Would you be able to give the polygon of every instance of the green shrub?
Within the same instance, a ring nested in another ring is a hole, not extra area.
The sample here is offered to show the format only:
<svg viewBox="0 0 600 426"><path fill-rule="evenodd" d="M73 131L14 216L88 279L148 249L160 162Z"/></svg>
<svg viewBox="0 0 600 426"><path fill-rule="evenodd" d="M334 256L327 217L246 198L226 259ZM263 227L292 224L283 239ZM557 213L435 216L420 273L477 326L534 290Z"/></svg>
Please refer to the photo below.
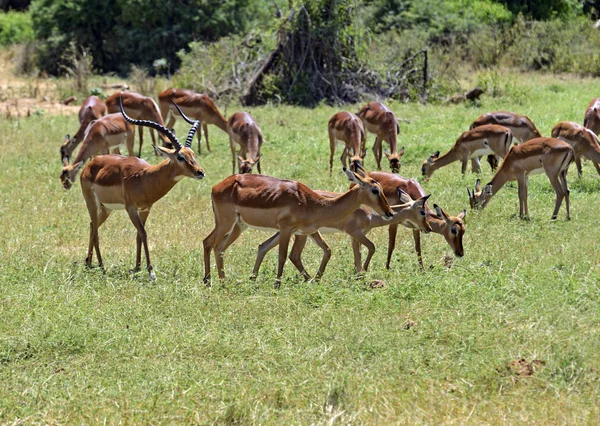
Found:
<svg viewBox="0 0 600 426"><path fill-rule="evenodd" d="M13 44L30 42L34 39L34 35L32 19L30 13L16 12L11 11L4 13L0 13L0 46L7 46Z"/></svg>

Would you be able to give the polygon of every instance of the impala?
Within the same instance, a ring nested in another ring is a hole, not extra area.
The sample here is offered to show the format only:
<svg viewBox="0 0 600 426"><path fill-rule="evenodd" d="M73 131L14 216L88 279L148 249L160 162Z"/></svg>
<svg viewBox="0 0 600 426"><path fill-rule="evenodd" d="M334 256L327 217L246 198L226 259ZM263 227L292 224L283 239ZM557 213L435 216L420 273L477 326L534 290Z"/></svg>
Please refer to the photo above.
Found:
<svg viewBox="0 0 600 426"><path fill-rule="evenodd" d="M373 178L363 177L345 168L346 177L357 186L336 198L328 198L318 194L299 182L279 179L261 175L244 174L232 175L213 187L211 196L216 228L203 240L205 273L204 282L210 285L210 251L214 250L219 278L224 278L223 253L239 236L248 227L279 231L279 255L277 276L275 282L275 288L279 287L288 252L289 241L292 235L309 235L324 252L318 275L322 274L331 255L331 250L318 231L321 228L330 226L348 216L362 204L369 206L387 219L393 218L393 212L380 186Z"/></svg>
<svg viewBox="0 0 600 426"><path fill-rule="evenodd" d="M520 209L520 218L528 215L527 197L528 177L535 174L546 173L556 193L556 201L552 219L556 219L562 201L566 198L566 218L570 220L570 206L569 191L566 177L569 165L574 160L574 152L572 147L567 143L561 140L552 138L536 138L512 147L498 170L490 182L484 188L480 196L475 198L475 206L484 208L490 200L503 186L506 182L517 180L518 186Z"/></svg>
<svg viewBox="0 0 600 426"><path fill-rule="evenodd" d="M120 113L120 98L127 114L134 119L153 121L163 127L164 123L158 106L153 99L134 92L117 92L106 99L106 105L109 113ZM143 126L139 126L138 130L140 142L139 147L138 156L141 157L143 141ZM159 136L163 141L164 146L169 146L170 142L168 137L159 131ZM152 140L152 144L155 145L156 141L151 127L150 132Z"/></svg>
<svg viewBox="0 0 600 426"><path fill-rule="evenodd" d="M423 162L421 170L422 174L425 178L430 178L435 170L452 163L456 161L461 161L462 165L461 171L464 176L469 159L474 160L474 172L481 173L479 158L484 155L492 155L504 158L511 146L512 142L512 135L509 129L505 127L497 125L484 125L462 133L452 148L445 154L440 157L438 151Z"/></svg>
<svg viewBox="0 0 600 426"><path fill-rule="evenodd" d="M471 209L475 209L476 207L476 201L481 195L483 191L481 186L481 182L479 178L478 178L475 185L474 190L471 192L468 187L467 189L466 187L468 193L469 199L469 201Z"/></svg>
<svg viewBox="0 0 600 426"><path fill-rule="evenodd" d="M150 165L145 161L136 157L126 157L118 155L104 155L95 157L81 173L81 186L90 217L90 237L86 265L91 266L94 247L99 265L103 265L99 247L98 229L105 221L113 210L126 210L137 231L136 270L139 270L141 261L141 246L143 245L150 279L157 279L150 260L145 224L153 204L169 192L178 181L185 177L201 179L205 176L204 171L198 164L191 149L192 139L200 124L194 121L183 147L173 133L159 123L143 120L135 120L128 117L121 106L123 117L131 124L153 128L167 137L174 149L165 148L154 145L155 152L166 159L157 165Z"/></svg>
<svg viewBox="0 0 600 426"><path fill-rule="evenodd" d="M584 119L584 126L596 134L596 135L600 133L600 98L594 98L590 103L586 111Z"/></svg>
<svg viewBox="0 0 600 426"><path fill-rule="evenodd" d="M450 216L442 209L438 206L434 204L435 213L425 203L425 208L427 215L426 219L433 233L442 235L452 250L456 257L464 257L463 238L466 229L464 223L464 218L466 214L466 210L461 211L457 216ZM397 196L397 189L400 188L412 198L417 199L425 196L425 192L418 182L414 179L408 179L393 173L385 172L369 172L368 175L380 183L383 188L385 194L393 205L403 201ZM395 248L398 225L393 223L388 229L388 251L387 255L386 268L389 269L393 252ZM423 269L421 245L421 231L413 227L413 236L419 264Z"/></svg>
<svg viewBox="0 0 600 426"><path fill-rule="evenodd" d="M172 129L176 120L179 115L177 109L173 108L171 101L175 102L180 109L190 118L200 121L203 129L206 141L207 149L210 152L207 124L215 125L223 131L228 133L227 126L227 121L209 96L184 89L169 88L159 94L159 107L165 123L170 112L170 118L167 127ZM198 145L198 153L201 154L201 140L202 130L197 133Z"/></svg>
<svg viewBox="0 0 600 426"><path fill-rule="evenodd" d="M399 126L396 118L393 112L386 106L379 102L370 102L361 109L358 114L363 122L364 127L367 131L376 135L375 143L373 147L373 151L376 161L378 169L381 170L382 146L382 141L386 141L390 145L391 153L386 151L385 154L389 161L392 173L398 173L401 164L400 161L404 153L404 147L397 151L397 139L399 132Z"/></svg>
<svg viewBox="0 0 600 426"><path fill-rule="evenodd" d="M336 141L342 141L344 146L342 155L340 159L344 167L348 167L347 162L349 156L351 166L357 162L362 165L366 153L365 146L365 133L361 119L354 114L347 112L339 112L332 116L328 123L328 132L330 144L329 175L332 176L333 161L333 157L335 153ZM351 151L353 154L349 155Z"/></svg>
<svg viewBox="0 0 600 426"><path fill-rule="evenodd" d="M84 100L78 115L80 124L80 127L72 138L68 135L66 135L65 140L60 149L61 158L64 165L68 164L71 154L77 146L84 138L85 132L91 121L96 120L105 115L106 111L106 105L99 97L91 95Z"/></svg>
<svg viewBox="0 0 600 426"><path fill-rule="evenodd" d="M230 117L227 123L227 131L229 135L230 145L232 156L232 174L235 174L236 150L236 144L240 146L240 152L238 156L238 169L240 174L252 172L252 168L256 163L259 175L261 173L260 160L260 149L263 142L263 136L260 128L252 116L246 112L236 112Z"/></svg>
<svg viewBox="0 0 600 426"><path fill-rule="evenodd" d="M600 174L600 141L594 132L574 122L563 121L554 126L552 130L552 137L562 140L566 142L573 147L575 157L574 158L576 164L579 178L582 174L581 156L590 159L593 163L598 173Z"/></svg>
<svg viewBox="0 0 600 426"><path fill-rule="evenodd" d="M426 219L427 214L425 208L425 204L430 195L422 197L415 201L399 187L396 194L403 204L392 206L395 215L390 221L366 208L359 208L347 217L318 231L324 234L344 232L351 236L354 255L355 269L357 273L367 270L375 250L375 245L365 236L372 228L395 224L401 224L412 229L416 229L429 233L431 229ZM311 276L306 272L301 260L301 255L307 240L307 235L297 235L289 255L290 260L307 281ZM261 264L267 252L277 245L279 241L279 232L259 246L253 273L253 278L257 275ZM363 265L361 261L361 244L367 247L368 255ZM314 191L328 198L337 197L341 194L325 191Z"/></svg>
<svg viewBox="0 0 600 426"><path fill-rule="evenodd" d="M108 154L110 150L118 151L118 146L125 142L129 156L134 156L134 132L133 128L123 117L120 113L115 113L104 116L97 120L90 123L85 134L83 143L75 158L71 164L65 164L62 170L60 177L62 184L65 189L70 189L74 181L77 174L86 161L93 156L101 154Z"/></svg>

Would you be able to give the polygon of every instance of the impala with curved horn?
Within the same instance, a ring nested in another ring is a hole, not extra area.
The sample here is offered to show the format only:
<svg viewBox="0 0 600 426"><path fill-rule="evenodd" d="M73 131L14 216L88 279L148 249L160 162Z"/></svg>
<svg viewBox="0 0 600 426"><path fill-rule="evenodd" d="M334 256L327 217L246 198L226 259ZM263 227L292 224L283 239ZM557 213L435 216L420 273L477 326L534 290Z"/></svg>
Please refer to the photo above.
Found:
<svg viewBox="0 0 600 426"><path fill-rule="evenodd" d="M150 260L145 224L153 204L167 194L180 179L187 177L200 180L205 176L204 170L198 165L191 147L192 140L200 122L186 119L187 123L193 123L183 147L171 130L155 122L131 119L125 112L120 101L121 113L127 122L135 125L149 127L158 131L168 139L175 149L166 148L154 145L155 152L166 159L157 165L151 165L145 161L136 157L126 157L118 155L103 155L95 157L85 168L81 174L82 191L91 220L89 246L85 264L91 266L94 248L95 248L99 266L103 266L99 246L98 230L113 210L126 210L137 231L136 270L139 270L141 261L141 248L143 244L149 275L152 280L157 279Z"/></svg>

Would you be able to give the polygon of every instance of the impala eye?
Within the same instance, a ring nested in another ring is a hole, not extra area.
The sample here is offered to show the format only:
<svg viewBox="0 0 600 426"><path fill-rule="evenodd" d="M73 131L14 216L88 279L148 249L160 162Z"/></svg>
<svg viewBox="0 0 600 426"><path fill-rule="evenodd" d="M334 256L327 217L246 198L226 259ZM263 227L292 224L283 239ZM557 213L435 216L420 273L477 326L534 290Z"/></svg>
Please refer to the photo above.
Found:
<svg viewBox="0 0 600 426"><path fill-rule="evenodd" d="M185 157L183 155L179 154L177 157L177 159L179 162L183 162L185 161Z"/></svg>
<svg viewBox="0 0 600 426"><path fill-rule="evenodd" d="M376 195L379 195L380 192L378 188L372 188L372 193Z"/></svg>
<svg viewBox="0 0 600 426"><path fill-rule="evenodd" d="M420 213L422 216L426 216L426 213L424 209L423 208L420 212Z"/></svg>
<svg viewBox="0 0 600 426"><path fill-rule="evenodd" d="M451 227L451 233L456 235L457 233L457 229L455 227Z"/></svg>

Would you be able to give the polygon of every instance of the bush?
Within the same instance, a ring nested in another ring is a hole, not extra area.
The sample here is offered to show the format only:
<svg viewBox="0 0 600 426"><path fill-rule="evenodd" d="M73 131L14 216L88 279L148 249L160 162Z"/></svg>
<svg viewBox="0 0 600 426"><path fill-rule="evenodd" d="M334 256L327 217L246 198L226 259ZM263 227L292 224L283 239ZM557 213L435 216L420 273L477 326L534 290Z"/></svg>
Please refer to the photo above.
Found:
<svg viewBox="0 0 600 426"><path fill-rule="evenodd" d="M0 46L7 46L13 44L30 42L34 39L33 22L30 14L21 12L12 12L0 13Z"/></svg>

